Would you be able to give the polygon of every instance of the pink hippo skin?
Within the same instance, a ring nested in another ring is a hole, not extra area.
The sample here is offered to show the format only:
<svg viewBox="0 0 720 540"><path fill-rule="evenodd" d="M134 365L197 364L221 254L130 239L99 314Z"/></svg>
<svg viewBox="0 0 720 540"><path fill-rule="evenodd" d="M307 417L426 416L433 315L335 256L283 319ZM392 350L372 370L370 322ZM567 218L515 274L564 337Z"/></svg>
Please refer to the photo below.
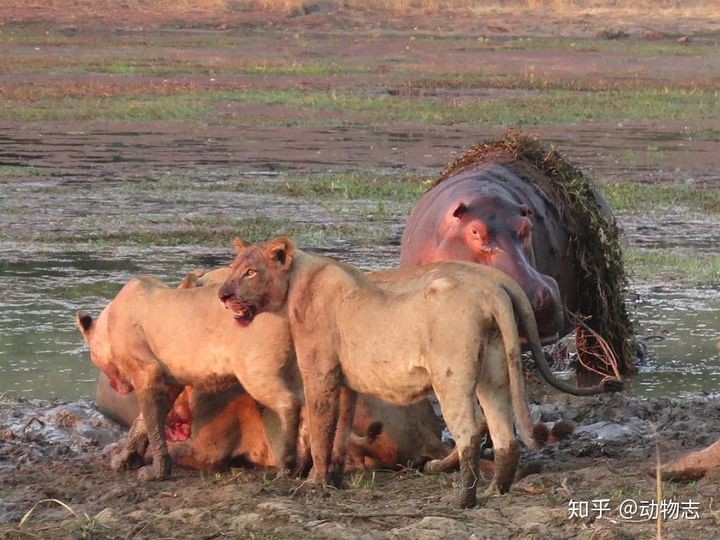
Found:
<svg viewBox="0 0 720 540"><path fill-rule="evenodd" d="M571 327L562 306L567 307L571 312L577 309L579 269L570 249L568 232L556 208L541 197L532 185L505 166L494 164L486 164L448 177L423 195L408 217L401 243L400 267L405 267L455 259L471 261L501 269L520 284L532 304L541 338L545 342L551 342L570 331ZM566 388L551 382L557 388L577 395Z"/></svg>
<svg viewBox="0 0 720 540"><path fill-rule="evenodd" d="M422 265L438 261L455 259L471 261L497 268L508 274L520 284L530 300L535 313L541 338L551 339L569 327L562 316L561 301L566 302L573 292L575 279L575 267L565 256L568 245L568 236L558 217L538 195L532 186L503 166L488 165L478 169L465 172L441 182L421 198L409 216L402 239L400 266Z"/></svg>

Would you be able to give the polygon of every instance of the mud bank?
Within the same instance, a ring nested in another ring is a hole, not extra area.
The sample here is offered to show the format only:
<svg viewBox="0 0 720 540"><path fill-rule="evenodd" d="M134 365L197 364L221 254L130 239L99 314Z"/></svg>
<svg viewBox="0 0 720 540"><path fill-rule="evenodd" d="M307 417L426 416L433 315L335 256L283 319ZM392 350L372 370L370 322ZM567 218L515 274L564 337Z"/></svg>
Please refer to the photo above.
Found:
<svg viewBox="0 0 720 540"><path fill-rule="evenodd" d="M552 396L533 405L533 415L547 422L563 417L574 420L578 426L571 439L538 452L523 451L520 477L508 496L490 498L481 508L460 511L452 507L455 474L425 475L410 469L352 474L348 490L321 489L299 480L276 477L273 471L235 469L229 473L210 476L176 467L170 482L140 484L133 472L113 473L107 467L106 448L121 437L123 431L100 416L89 401L53 402L2 397L0 403L0 532L10 537L32 536L114 538L154 538L177 535L210 538L226 536L396 538L639 538L654 537L656 524L641 504L656 498L655 480L644 471L654 463L656 440L663 461L689 449L704 446L720 436L720 396L696 395L681 400L666 398L640 399L620 395L583 399ZM720 491L715 476L688 484L662 484L662 500L679 502L698 513L666 520L662 530L671 538L712 537L718 520L712 506ZM582 517L572 516L578 500L610 508L601 516L589 510ZM637 515L628 516L619 506L628 499L638 503ZM40 503L20 527L23 516L41 500L57 499Z"/></svg>

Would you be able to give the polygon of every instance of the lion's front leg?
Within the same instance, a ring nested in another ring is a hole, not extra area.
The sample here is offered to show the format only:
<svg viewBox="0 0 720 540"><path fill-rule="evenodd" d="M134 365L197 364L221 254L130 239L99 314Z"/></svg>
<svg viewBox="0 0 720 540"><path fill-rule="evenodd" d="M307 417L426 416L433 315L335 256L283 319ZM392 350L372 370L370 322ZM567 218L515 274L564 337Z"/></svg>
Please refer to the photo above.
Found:
<svg viewBox="0 0 720 540"><path fill-rule="evenodd" d="M300 400L287 386L286 382L275 370L268 370L267 372L247 374L241 371L236 373L239 380L246 390L256 401L272 410L277 414L281 424L282 450L278 465L294 473L297 465L297 450L301 408Z"/></svg>
<svg viewBox="0 0 720 540"><path fill-rule="evenodd" d="M162 373L159 367L153 366L145 369L144 375L138 382L146 383L144 385L134 384L137 392L142 414L145 420L150 448L152 453L153 463L140 469L138 473L138 478L143 481L152 480L164 480L170 476L171 464L165 434L165 420L171 406L169 399L169 388L162 380Z"/></svg>
<svg viewBox="0 0 720 540"><path fill-rule="evenodd" d="M344 387L340 389L339 404L339 415L333 443L331 466L331 471L335 478L334 485L344 484L344 476L348 445L351 433L357 399L357 394L348 387Z"/></svg>
<svg viewBox="0 0 720 540"><path fill-rule="evenodd" d="M112 470L116 471L139 468L144 465L144 457L149 441L145 422L142 414L139 414L131 426L119 452L112 456L110 465Z"/></svg>
<svg viewBox="0 0 720 540"><path fill-rule="evenodd" d="M301 365L303 376L310 437L311 452L313 460L313 470L311 478L314 482L322 482L342 488L342 480L331 466L332 449L339 415L340 374L339 366L320 374L316 370L306 374Z"/></svg>

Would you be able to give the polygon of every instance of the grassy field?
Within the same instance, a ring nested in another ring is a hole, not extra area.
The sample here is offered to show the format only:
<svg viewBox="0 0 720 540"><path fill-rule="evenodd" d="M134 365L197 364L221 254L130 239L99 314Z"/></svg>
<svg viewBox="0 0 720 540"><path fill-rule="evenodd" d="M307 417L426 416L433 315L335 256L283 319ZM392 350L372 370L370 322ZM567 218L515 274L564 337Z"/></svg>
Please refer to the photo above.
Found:
<svg viewBox="0 0 720 540"><path fill-rule="evenodd" d="M638 171L676 167L677 154L666 145L716 144L720 125L720 32L701 27L687 40L676 22L705 16L712 11L712 2L616 3L613 18L603 2L538 1L496 2L409 0L341 1L328 9L298 0L277 2L208 0L180 2L133 0L124 3L76 1L78 24L32 20L6 22L0 36L6 51L0 59L0 121L42 132L45 125L58 125L72 134L109 122L155 126L190 125L202 130L303 128L412 131L518 127L558 134L566 129L602 133L627 124L637 126L639 143L607 149L583 143L613 170L609 178L594 173L613 209L622 214L636 213L638 200L654 219L669 210L720 215L719 190L681 182L645 183ZM102 217L86 218L91 242L171 245L192 243L223 244L234 229L246 230L250 239L259 239L280 228L309 240L353 236L359 242L395 242L383 226L401 221L436 173L407 164L400 174L368 160L351 168L323 167L283 174L281 181L269 182L220 171L223 182L194 185L189 175L167 174L124 189L160 191L179 201L203 191L281 197L318 204L338 223L295 222L283 227L280 218L254 215L225 220L212 212L186 218L127 222L121 232L105 230ZM666 275L705 284L720 280L718 255L641 249L627 246L628 266L636 276ZM528 13L542 13L550 17L606 17L587 35L527 35ZM635 33L621 21L629 12L641 18L652 4L665 29ZM61 243L78 241L73 233L25 230L13 235L15 239ZM382 31L370 24L384 13L405 14L410 18ZM180 15L157 20L150 32L131 23L166 10ZM33 169L0 168L0 179L33 176ZM462 13L472 20L450 26L441 13ZM101 16L106 8L121 22L110 28ZM212 26L205 17L227 17L227 24ZM286 167L279 147L277 165L281 174ZM524 12L523 28L512 17ZM27 210L4 208L10 216ZM472 19L486 22L479 32ZM303 16L315 17L313 24L304 24ZM188 22L197 11L197 28ZM62 186L58 196L71 196Z"/></svg>

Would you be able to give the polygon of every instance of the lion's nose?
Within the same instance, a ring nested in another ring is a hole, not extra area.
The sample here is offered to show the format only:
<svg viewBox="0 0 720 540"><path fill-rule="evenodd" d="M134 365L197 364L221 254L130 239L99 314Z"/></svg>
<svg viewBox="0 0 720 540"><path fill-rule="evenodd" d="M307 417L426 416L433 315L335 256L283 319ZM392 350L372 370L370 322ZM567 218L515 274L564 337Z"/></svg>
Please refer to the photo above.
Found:
<svg viewBox="0 0 720 540"><path fill-rule="evenodd" d="M218 297L224 304L228 300L234 296L233 290L232 286L226 283L222 285L218 291Z"/></svg>

